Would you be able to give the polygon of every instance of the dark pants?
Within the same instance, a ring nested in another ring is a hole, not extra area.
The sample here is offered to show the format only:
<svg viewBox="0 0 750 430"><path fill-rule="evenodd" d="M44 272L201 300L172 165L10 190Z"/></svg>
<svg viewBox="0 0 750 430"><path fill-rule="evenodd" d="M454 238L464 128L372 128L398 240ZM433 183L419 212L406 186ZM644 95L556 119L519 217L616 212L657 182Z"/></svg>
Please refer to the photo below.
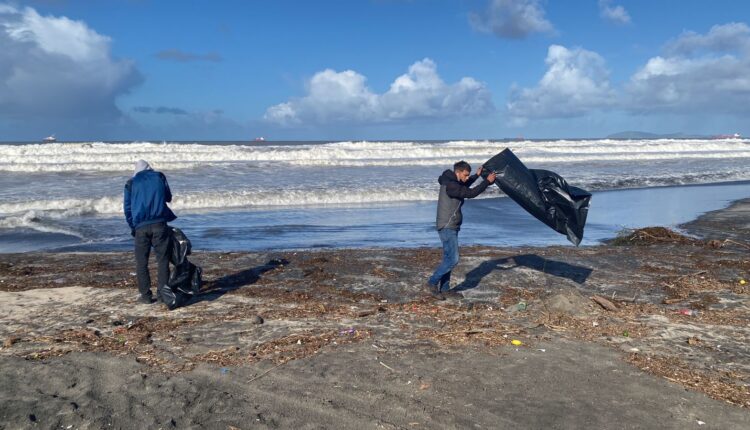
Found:
<svg viewBox="0 0 750 430"><path fill-rule="evenodd" d="M444 228L438 231L443 247L443 258L440 264L428 281L432 285L437 287L439 291L448 290L450 287L450 281L452 269L456 266L459 260L458 239L458 231L450 228Z"/></svg>
<svg viewBox="0 0 750 430"><path fill-rule="evenodd" d="M147 297L151 297L151 281L148 266L148 261L152 247L154 248L158 271L158 277L157 292L168 282L169 276L169 268L170 232L165 222L146 225L135 230L135 254L138 288L141 295Z"/></svg>

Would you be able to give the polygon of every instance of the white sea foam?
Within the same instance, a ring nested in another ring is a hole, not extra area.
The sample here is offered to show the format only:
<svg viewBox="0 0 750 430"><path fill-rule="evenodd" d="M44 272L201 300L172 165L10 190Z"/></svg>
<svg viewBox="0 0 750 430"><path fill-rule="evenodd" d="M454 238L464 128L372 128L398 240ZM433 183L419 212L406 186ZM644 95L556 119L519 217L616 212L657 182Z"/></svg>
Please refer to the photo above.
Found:
<svg viewBox="0 0 750 430"><path fill-rule="evenodd" d="M122 212L122 197L105 197L94 199L74 199L76 198L53 200L37 200L0 203L0 214L10 214L29 213L33 214L37 211L43 211L46 218L59 219L85 215L108 214Z"/></svg>
<svg viewBox="0 0 750 430"><path fill-rule="evenodd" d="M715 140L686 140L672 139L650 140L605 140L524 141L520 142L477 141L456 141L440 143L405 142L338 142L323 144L275 145L254 146L230 144L200 144L135 142L131 143L75 143L12 145L0 145L0 170L9 172L130 171L135 161L144 158L159 170L192 169L203 166L221 166L241 163L262 166L275 165L368 167L373 166L446 165L463 158L473 163L482 163L506 147L510 147L527 164L588 162L595 161L655 161L689 159L727 159L750 158L750 141L737 139Z"/></svg>
<svg viewBox="0 0 750 430"><path fill-rule="evenodd" d="M214 212L218 210L260 209L277 207L332 206L409 202L420 201L436 201L438 182L408 186L404 185L389 187L355 187L331 189L305 189L301 184L294 188L251 189L228 191L204 191L176 194L169 205L179 215L200 212ZM96 198L72 198L25 200L0 202L0 227L11 228L51 220L61 220L85 216L97 216L110 217L123 216L122 195L111 196ZM636 176L624 174L587 174L567 179L577 186L593 190L602 189L642 187L750 179L749 175L743 170L684 173L680 175L670 173L654 174L647 176ZM502 194L494 185L478 198L492 198Z"/></svg>
<svg viewBox="0 0 750 430"><path fill-rule="evenodd" d="M441 171L459 159L465 159L476 167L506 147L510 147L529 167L549 168L563 175L570 184L590 190L704 183L750 179L750 174L744 166L750 161L750 140L697 140L664 139L660 140L575 140L502 142L494 141L408 142L381 142L355 141L282 145L269 143L263 145L160 143L143 142L119 143L102 142L19 145L0 145L0 229L24 228L81 236L71 228L84 219L81 229L90 234L90 224L122 217L122 186L137 159L147 159L156 169L167 171L174 196L171 206L179 216L195 213L222 214L228 210L235 211L289 207L302 211L321 206L353 206L436 200L438 187L436 180ZM498 187L492 187L479 198L499 196ZM97 175L97 172L120 172L115 175ZM86 175L68 174L64 172L82 172ZM347 167L351 169L332 169L328 167Z"/></svg>
<svg viewBox="0 0 750 430"><path fill-rule="evenodd" d="M44 220L47 214L34 211L28 211L19 215L4 217L0 217L0 228L10 229L19 228L25 228L47 233L55 233L78 237L83 239L83 236L78 232L74 230L58 226L52 225Z"/></svg>
<svg viewBox="0 0 750 430"><path fill-rule="evenodd" d="M294 206L315 206L381 203L434 200L437 190L414 189L410 190L395 189L361 190L333 193L329 191L310 191L298 189L294 190L216 192L202 192L175 196L170 207L179 213L187 213L209 209L226 209ZM74 199L38 200L0 203L0 215L13 218L36 219L42 217L49 219L62 219L86 215L111 216L123 214L122 197L109 196L95 199Z"/></svg>

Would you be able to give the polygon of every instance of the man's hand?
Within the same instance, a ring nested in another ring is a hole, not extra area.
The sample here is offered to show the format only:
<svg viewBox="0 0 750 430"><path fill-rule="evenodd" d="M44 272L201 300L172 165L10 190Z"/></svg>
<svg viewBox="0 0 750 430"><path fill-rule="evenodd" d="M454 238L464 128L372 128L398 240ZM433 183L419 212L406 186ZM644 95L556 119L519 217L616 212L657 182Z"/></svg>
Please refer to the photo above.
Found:
<svg viewBox="0 0 750 430"><path fill-rule="evenodd" d="M494 172L489 175L488 175L486 179L490 184L494 183L494 182L496 178L496 173Z"/></svg>
<svg viewBox="0 0 750 430"><path fill-rule="evenodd" d="M480 166L477 171L476 174L477 176L481 176L481 175L483 168L484 167Z"/></svg>

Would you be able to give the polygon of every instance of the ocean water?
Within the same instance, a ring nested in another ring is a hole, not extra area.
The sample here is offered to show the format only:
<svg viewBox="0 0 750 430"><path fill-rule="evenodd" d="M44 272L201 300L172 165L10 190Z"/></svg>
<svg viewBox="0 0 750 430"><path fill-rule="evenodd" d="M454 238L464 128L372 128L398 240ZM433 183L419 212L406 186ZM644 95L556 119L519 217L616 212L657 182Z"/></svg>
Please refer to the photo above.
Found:
<svg viewBox="0 0 750 430"><path fill-rule="evenodd" d="M439 246L434 223L439 174L463 158L475 167L509 146L528 167L554 170L571 184L594 192L583 245L593 245L623 229L651 225L676 225L750 195L746 181L750 181L750 140L736 139L716 140L662 139L658 140L598 140L390 142L369 141L335 142L81 142L46 144L0 143L0 252L23 252L37 250L125 250L133 246L122 212L122 190L137 159L144 159L167 175L174 197L171 207L179 217L173 224L184 229L198 250L245 250L344 247ZM546 245L567 243L565 239L526 214L493 185L480 198L467 202L461 244L510 245Z"/></svg>

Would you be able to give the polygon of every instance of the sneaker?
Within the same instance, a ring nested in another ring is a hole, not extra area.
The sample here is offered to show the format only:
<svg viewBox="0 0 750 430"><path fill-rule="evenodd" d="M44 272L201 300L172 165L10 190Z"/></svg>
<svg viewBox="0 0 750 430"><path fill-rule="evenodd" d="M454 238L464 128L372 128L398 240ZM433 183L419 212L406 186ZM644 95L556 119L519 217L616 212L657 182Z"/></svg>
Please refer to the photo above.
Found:
<svg viewBox="0 0 750 430"><path fill-rule="evenodd" d="M440 293L447 298L452 299L463 299L464 297L461 293L454 288L455 289L451 289L444 291Z"/></svg>
<svg viewBox="0 0 750 430"><path fill-rule="evenodd" d="M152 297L152 296L139 295L138 302L144 304L152 304L154 301Z"/></svg>
<svg viewBox="0 0 750 430"><path fill-rule="evenodd" d="M439 300L445 300L445 298L442 293L438 290L437 286L434 286L428 282L425 284L425 288L426 292L430 294L434 299Z"/></svg>

